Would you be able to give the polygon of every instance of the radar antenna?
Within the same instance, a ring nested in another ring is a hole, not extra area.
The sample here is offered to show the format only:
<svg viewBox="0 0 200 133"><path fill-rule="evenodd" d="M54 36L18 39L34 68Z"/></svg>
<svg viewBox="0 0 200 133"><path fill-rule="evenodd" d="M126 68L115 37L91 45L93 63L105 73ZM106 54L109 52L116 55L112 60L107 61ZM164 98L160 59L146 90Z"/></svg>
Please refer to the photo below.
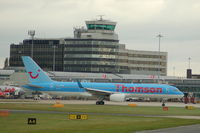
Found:
<svg viewBox="0 0 200 133"><path fill-rule="evenodd" d="M103 16L106 16L104 15L97 15L101 18L98 20L102 21L103 20Z"/></svg>

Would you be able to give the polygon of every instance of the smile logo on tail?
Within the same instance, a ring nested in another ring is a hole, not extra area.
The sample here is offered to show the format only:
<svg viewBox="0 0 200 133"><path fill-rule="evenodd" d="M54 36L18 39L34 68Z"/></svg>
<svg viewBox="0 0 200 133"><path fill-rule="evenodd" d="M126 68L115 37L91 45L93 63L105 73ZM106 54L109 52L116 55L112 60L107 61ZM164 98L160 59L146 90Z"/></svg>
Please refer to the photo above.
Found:
<svg viewBox="0 0 200 133"><path fill-rule="evenodd" d="M34 72L28 72L31 78L34 79L38 78L39 74L37 74L34 76L31 74ZM39 68L38 71L39 72L40 72Z"/></svg>

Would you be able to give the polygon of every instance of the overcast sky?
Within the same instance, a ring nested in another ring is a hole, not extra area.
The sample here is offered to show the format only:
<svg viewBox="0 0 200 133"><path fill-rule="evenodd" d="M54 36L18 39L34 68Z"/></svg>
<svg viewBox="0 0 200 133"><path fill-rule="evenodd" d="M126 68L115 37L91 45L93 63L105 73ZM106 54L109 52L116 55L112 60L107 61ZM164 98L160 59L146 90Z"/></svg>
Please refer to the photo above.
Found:
<svg viewBox="0 0 200 133"><path fill-rule="evenodd" d="M159 33L163 35L161 39L161 51L168 52L168 75L174 76L174 71L176 76L185 76L188 65L188 58L191 57L191 68L193 69L193 73L200 74L200 0L0 0L0 50L1 48L0 57L0 67L2 67L5 58L9 57L10 43L18 43L23 41L23 39L29 38L27 32L31 29L36 30L36 37L54 38L67 37L73 37L73 27L80 26L85 26L85 20L97 19L99 15L105 15L104 19L112 20L117 22L116 31L115 31L119 36L120 43L126 44L126 48L136 50L143 50L158 51L158 38L156 37Z"/></svg>

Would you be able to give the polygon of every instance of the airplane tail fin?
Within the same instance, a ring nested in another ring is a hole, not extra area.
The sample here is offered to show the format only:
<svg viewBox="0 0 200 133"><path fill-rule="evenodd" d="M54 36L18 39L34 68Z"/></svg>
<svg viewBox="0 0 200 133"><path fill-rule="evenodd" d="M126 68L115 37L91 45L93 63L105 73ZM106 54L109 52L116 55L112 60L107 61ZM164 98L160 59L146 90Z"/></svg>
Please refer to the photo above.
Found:
<svg viewBox="0 0 200 133"><path fill-rule="evenodd" d="M52 79L43 71L31 57L27 56L22 56L22 60L23 62L28 76L29 82L34 83L48 82L52 82L54 80L50 80Z"/></svg>

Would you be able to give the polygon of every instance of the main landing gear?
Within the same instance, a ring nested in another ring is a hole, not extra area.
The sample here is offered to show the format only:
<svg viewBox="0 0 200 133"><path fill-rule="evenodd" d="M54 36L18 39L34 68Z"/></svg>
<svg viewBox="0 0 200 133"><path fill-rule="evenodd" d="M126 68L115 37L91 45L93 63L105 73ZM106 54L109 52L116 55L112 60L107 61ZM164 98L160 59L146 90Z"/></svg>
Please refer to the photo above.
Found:
<svg viewBox="0 0 200 133"><path fill-rule="evenodd" d="M97 100L96 105L104 105L104 101L98 101Z"/></svg>
<svg viewBox="0 0 200 133"><path fill-rule="evenodd" d="M104 105L104 101L103 101L105 98L105 96L98 97L98 100L96 101L96 105Z"/></svg>

